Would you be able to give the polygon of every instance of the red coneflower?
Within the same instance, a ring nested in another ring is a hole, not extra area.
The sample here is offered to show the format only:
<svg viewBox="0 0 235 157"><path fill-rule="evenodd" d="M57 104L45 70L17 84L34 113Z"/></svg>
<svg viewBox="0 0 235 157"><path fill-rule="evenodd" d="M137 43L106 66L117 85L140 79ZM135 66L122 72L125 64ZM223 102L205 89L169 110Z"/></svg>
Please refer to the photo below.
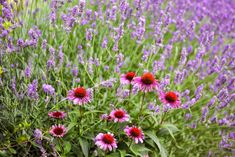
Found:
<svg viewBox="0 0 235 157"><path fill-rule="evenodd" d="M66 113L62 111L52 111L54 112L49 112L48 115L49 117L57 119L63 119L66 115Z"/></svg>
<svg viewBox="0 0 235 157"><path fill-rule="evenodd" d="M112 150L117 148L117 146L116 139L115 139L113 134L112 133L108 133L104 134L105 133L99 133L95 138L95 144L101 149L105 151L107 150L112 151Z"/></svg>
<svg viewBox="0 0 235 157"><path fill-rule="evenodd" d="M130 117L125 110L121 109L115 109L117 110L112 110L110 114L111 118L115 121L113 122L123 122L128 121Z"/></svg>
<svg viewBox="0 0 235 157"><path fill-rule="evenodd" d="M53 125L50 130L51 131L49 131L52 136L57 137L63 137L67 132L67 130L64 125L58 124L60 125Z"/></svg>
<svg viewBox="0 0 235 157"><path fill-rule="evenodd" d="M131 127L127 126L126 126L124 130L124 131L126 134L128 136L134 140L136 144L140 142L141 143L143 143L144 137L143 131L138 127L134 126Z"/></svg>
<svg viewBox="0 0 235 157"><path fill-rule="evenodd" d="M67 99L73 101L74 105L75 104L81 105L86 104L90 102L92 98L92 93L90 89L86 89L82 87L78 87L78 88L73 89L68 92L68 94Z"/></svg>
<svg viewBox="0 0 235 157"><path fill-rule="evenodd" d="M177 108L179 107L181 102L180 101L178 96L175 92L169 91L171 92L163 93L165 92L160 92L160 100L163 104L167 105L168 104L173 108Z"/></svg>
<svg viewBox="0 0 235 157"><path fill-rule="evenodd" d="M135 76L136 75L135 72L127 72L126 74L122 74L120 80L121 84L130 84Z"/></svg>
<svg viewBox="0 0 235 157"><path fill-rule="evenodd" d="M139 87L137 88L144 92L149 92L153 91L158 88L159 85L157 81L152 73L146 72L148 73L144 73L141 77L135 77L132 82L134 86Z"/></svg>

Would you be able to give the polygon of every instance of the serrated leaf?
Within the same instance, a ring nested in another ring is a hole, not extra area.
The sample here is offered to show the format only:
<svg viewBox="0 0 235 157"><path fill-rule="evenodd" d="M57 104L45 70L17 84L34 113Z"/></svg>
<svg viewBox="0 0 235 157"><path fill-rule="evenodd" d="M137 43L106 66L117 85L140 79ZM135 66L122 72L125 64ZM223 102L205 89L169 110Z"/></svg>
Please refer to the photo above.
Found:
<svg viewBox="0 0 235 157"><path fill-rule="evenodd" d="M79 142L82 149L82 151L85 157L88 157L89 149L89 142L88 144L87 140L80 138L79 137Z"/></svg>
<svg viewBox="0 0 235 157"><path fill-rule="evenodd" d="M161 157L167 157L167 152L163 145L161 144L158 138L154 133L150 132L145 132L146 135L153 140L158 147L160 152Z"/></svg>

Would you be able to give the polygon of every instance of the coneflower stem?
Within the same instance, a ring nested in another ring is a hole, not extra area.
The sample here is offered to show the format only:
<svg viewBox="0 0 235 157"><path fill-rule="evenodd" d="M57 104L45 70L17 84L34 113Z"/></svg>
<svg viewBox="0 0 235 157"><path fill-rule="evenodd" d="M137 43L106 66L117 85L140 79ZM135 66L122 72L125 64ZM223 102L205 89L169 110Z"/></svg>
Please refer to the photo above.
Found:
<svg viewBox="0 0 235 157"><path fill-rule="evenodd" d="M129 100L131 97L132 89L132 85L130 83L129 88Z"/></svg>
<svg viewBox="0 0 235 157"><path fill-rule="evenodd" d="M166 113L165 111L161 119L160 124L161 125L162 124L166 114Z"/></svg>
<svg viewBox="0 0 235 157"><path fill-rule="evenodd" d="M138 116L139 117L140 117L143 109L144 103L145 94L144 92L142 99L140 110Z"/></svg>
<svg viewBox="0 0 235 157"><path fill-rule="evenodd" d="M128 147L129 149L131 146L133 141L131 139L131 141Z"/></svg>

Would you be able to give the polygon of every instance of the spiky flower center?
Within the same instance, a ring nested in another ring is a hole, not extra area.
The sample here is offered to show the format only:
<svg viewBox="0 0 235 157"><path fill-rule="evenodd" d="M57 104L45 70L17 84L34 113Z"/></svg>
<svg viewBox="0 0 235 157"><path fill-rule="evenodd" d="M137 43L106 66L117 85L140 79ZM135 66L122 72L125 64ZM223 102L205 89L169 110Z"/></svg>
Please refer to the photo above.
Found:
<svg viewBox="0 0 235 157"><path fill-rule="evenodd" d="M62 135L64 131L64 129L60 127L57 127L53 129L53 132L57 135Z"/></svg>
<svg viewBox="0 0 235 157"><path fill-rule="evenodd" d="M114 141L114 139L112 135L108 134L104 134L102 139L105 144L112 144Z"/></svg>
<svg viewBox="0 0 235 157"><path fill-rule="evenodd" d="M117 110L114 114L115 117L121 119L119 118L123 118L125 114L124 111L120 110Z"/></svg>
<svg viewBox="0 0 235 157"><path fill-rule="evenodd" d="M83 87L79 87L75 89L74 92L76 97L81 98L85 97L86 95L86 89L83 88Z"/></svg>
<svg viewBox="0 0 235 157"><path fill-rule="evenodd" d="M53 116L58 118L59 117L63 116L64 115L60 112L58 111L54 111L56 112L53 112L52 116L53 114Z"/></svg>
<svg viewBox="0 0 235 157"><path fill-rule="evenodd" d="M178 98L176 94L173 92L168 92L167 94L166 92L165 99L170 103L174 103L177 99Z"/></svg>
<svg viewBox="0 0 235 157"><path fill-rule="evenodd" d="M130 132L131 136L135 137L139 137L141 134L141 130L138 128L135 127L131 129Z"/></svg>
<svg viewBox="0 0 235 157"><path fill-rule="evenodd" d="M127 80L132 81L132 80L135 76L135 73L133 72L128 72L125 77L126 77Z"/></svg>
<svg viewBox="0 0 235 157"><path fill-rule="evenodd" d="M152 74L148 72L149 73L146 73L141 76L141 80L144 84L149 85L153 83L155 79L153 75L154 74Z"/></svg>

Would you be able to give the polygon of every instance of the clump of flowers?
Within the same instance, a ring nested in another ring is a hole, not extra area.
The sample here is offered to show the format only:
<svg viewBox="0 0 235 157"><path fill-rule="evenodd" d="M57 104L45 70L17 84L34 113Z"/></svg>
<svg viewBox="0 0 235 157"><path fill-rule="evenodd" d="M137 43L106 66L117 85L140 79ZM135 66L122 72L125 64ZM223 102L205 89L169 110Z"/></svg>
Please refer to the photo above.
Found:
<svg viewBox="0 0 235 157"><path fill-rule="evenodd" d="M3 126L0 130L0 151L3 156L34 156L114 156L183 156L234 156L235 136L234 130L235 122L234 106L235 96L235 43L235 0L109 0L78 1L66 0L41 0L36 3L26 0L0 0L0 121Z"/></svg>

